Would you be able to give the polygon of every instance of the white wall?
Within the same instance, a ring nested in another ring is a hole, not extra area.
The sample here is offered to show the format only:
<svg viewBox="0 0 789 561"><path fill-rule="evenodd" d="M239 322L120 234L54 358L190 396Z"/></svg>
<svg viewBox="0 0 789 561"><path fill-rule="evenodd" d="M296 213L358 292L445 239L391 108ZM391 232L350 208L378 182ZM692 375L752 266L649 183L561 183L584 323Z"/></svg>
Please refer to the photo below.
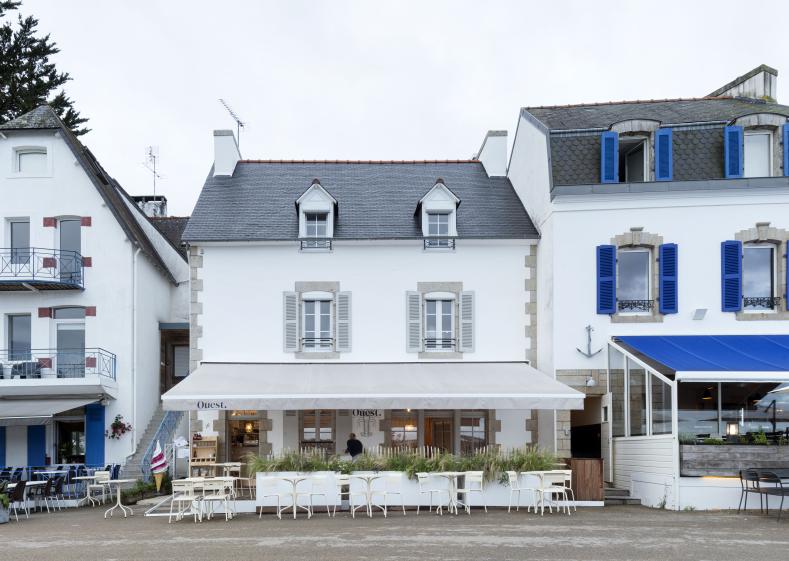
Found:
<svg viewBox="0 0 789 561"><path fill-rule="evenodd" d="M645 504L656 507L666 492L666 481L670 482L668 487L672 490L674 478L677 474L678 467L674 461L673 448L675 444L674 437L670 435L663 436L619 438L613 439L614 483L617 488L630 490L631 496L642 499ZM672 494L666 499L672 504Z"/></svg>
<svg viewBox="0 0 789 561"><path fill-rule="evenodd" d="M27 426L8 426L6 429L6 452L5 461L7 466L27 466Z"/></svg>
<svg viewBox="0 0 789 561"><path fill-rule="evenodd" d="M495 410L496 418L501 421L501 431L496 434L496 443L505 449L512 448L519 448L533 443L531 431L527 431L525 424L536 411L520 410Z"/></svg>

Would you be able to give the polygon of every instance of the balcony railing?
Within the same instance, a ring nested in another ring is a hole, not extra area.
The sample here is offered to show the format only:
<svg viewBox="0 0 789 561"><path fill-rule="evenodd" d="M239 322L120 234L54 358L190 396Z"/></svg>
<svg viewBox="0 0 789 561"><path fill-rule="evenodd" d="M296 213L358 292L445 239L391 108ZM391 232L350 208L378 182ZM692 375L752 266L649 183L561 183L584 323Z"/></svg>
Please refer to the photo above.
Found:
<svg viewBox="0 0 789 561"><path fill-rule="evenodd" d="M772 310L778 308L781 301L781 297L761 297L743 296L743 308Z"/></svg>
<svg viewBox="0 0 789 561"><path fill-rule="evenodd" d="M302 349L306 351L329 351L333 349L333 338L310 337L302 338Z"/></svg>
<svg viewBox="0 0 789 561"><path fill-rule="evenodd" d="M617 303L619 312L650 312L654 306L654 300L618 300Z"/></svg>
<svg viewBox="0 0 789 561"><path fill-rule="evenodd" d="M432 237L430 238L424 238L424 249L455 249L455 238L437 237Z"/></svg>
<svg viewBox="0 0 789 561"><path fill-rule="evenodd" d="M316 238L314 239L300 239L300 250L332 250L332 240L327 238Z"/></svg>
<svg viewBox="0 0 789 561"><path fill-rule="evenodd" d="M55 378L59 379L80 378L96 374L116 381L116 355L100 348L90 348L88 349L64 349L0 350L0 379L38 379Z"/></svg>
<svg viewBox="0 0 789 561"><path fill-rule="evenodd" d="M77 251L35 248L0 248L0 289L25 289L27 285L43 288L55 289L60 288L83 288L84 270L82 257Z"/></svg>
<svg viewBox="0 0 789 561"><path fill-rule="evenodd" d="M456 339L452 338L424 338L425 350L430 351L456 351Z"/></svg>

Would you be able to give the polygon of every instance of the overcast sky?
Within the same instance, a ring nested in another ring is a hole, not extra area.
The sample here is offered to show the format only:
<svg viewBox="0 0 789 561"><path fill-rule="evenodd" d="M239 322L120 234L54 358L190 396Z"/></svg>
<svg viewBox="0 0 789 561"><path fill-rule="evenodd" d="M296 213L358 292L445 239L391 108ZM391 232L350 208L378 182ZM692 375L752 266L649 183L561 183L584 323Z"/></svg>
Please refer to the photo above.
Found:
<svg viewBox="0 0 789 561"><path fill-rule="evenodd" d="M783 30L789 18L789 2L748 0L618 2L590 1L501 2L359 1L150 1L24 0L21 13L35 15L62 50L55 61L74 78L66 88L93 130L82 139L131 194L150 194L152 179L142 164L147 145L159 146L161 174L157 193L167 195L171 215L189 215L213 160L212 129L235 127L218 100L223 97L247 123L240 136L244 158L327 159L389 159L468 158L476 152L487 129L509 129L511 142L519 107L614 100L702 96L763 62L780 70L781 82L789 79L789 39ZM779 99L787 103L786 86L779 85ZM760 15L755 20L746 14L750 7Z"/></svg>

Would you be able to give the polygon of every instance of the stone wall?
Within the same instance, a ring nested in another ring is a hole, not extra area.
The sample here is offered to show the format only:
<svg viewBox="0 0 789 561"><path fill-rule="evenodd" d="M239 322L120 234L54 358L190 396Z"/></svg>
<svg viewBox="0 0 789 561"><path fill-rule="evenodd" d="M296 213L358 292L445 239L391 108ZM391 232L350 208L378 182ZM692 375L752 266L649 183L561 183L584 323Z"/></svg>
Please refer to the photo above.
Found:
<svg viewBox="0 0 789 561"><path fill-rule="evenodd" d="M607 385L607 370L587 369L578 369L576 370L556 370L556 376L557 380L589 396L605 396ZM561 458L571 457L571 410L556 410L556 453ZM587 381L590 377L597 383L592 386L587 386Z"/></svg>

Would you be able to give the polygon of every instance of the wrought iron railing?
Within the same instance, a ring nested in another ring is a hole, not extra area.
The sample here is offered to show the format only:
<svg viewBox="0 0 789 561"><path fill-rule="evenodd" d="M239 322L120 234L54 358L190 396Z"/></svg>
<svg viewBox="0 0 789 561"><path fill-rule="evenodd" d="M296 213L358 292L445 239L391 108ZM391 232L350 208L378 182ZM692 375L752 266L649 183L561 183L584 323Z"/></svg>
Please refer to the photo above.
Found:
<svg viewBox="0 0 789 561"><path fill-rule="evenodd" d="M452 338L425 338L425 349L429 351L454 351L456 347L456 339Z"/></svg>
<svg viewBox="0 0 789 561"><path fill-rule="evenodd" d="M302 340L302 349L307 350L331 350L333 347L333 343L334 339L326 337L303 337Z"/></svg>
<svg viewBox="0 0 789 561"><path fill-rule="evenodd" d="M162 420L146 450L142 458L140 465L144 481L150 481L152 476L151 467L151 463L156 447L157 440L162 447L162 451L165 452L169 443L173 441L174 435L183 415L183 411L166 411Z"/></svg>
<svg viewBox="0 0 789 561"><path fill-rule="evenodd" d="M314 239L300 239L300 250L332 250L332 240L325 238L316 238Z"/></svg>
<svg viewBox="0 0 789 561"><path fill-rule="evenodd" d="M761 297L743 296L743 308L762 309L775 309L780 305L781 297Z"/></svg>
<svg viewBox="0 0 789 561"><path fill-rule="evenodd" d="M432 237L430 238L424 238L424 249L455 249L455 238L437 237Z"/></svg>
<svg viewBox="0 0 789 561"><path fill-rule="evenodd" d="M83 287L84 273L83 259L79 252L66 250L34 248L0 248L0 282L16 281L23 282L45 282L65 284L72 286Z"/></svg>
<svg viewBox="0 0 789 561"><path fill-rule="evenodd" d="M116 380L116 355L100 348L89 348L87 349L33 349L29 350L5 349L0 350L0 379L30 379L53 378L63 379L76 378L83 378L89 375L97 375Z"/></svg>
<svg viewBox="0 0 789 561"><path fill-rule="evenodd" d="M654 306L654 300L618 300L617 303L619 311L626 312L648 312L652 310Z"/></svg>

